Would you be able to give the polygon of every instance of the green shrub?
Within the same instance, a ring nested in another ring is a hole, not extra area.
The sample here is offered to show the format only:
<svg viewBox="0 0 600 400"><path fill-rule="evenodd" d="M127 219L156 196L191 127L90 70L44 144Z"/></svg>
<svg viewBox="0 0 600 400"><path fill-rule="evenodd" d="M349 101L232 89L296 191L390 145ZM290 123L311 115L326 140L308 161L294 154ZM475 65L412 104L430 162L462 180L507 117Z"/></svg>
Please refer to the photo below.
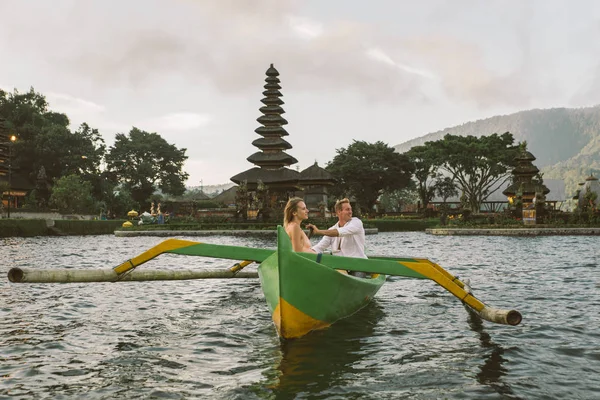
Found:
<svg viewBox="0 0 600 400"><path fill-rule="evenodd" d="M400 219L388 220L376 219L374 220L369 220L363 221L366 228L367 227L372 227L377 228L379 232L396 232L419 231L424 231L429 228L436 227L439 223L439 219Z"/></svg>
<svg viewBox="0 0 600 400"><path fill-rule="evenodd" d="M220 208L220 204L211 200L198 200L196 203L198 209L211 209Z"/></svg>

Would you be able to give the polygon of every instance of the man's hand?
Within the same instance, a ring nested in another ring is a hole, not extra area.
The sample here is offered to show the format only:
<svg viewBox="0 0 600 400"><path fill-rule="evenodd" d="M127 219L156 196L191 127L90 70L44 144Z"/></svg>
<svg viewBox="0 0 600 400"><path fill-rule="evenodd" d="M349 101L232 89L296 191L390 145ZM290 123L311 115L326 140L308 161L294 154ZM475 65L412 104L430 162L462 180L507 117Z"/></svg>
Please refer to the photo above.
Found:
<svg viewBox="0 0 600 400"><path fill-rule="evenodd" d="M314 233L318 234L319 230L314 224L308 224L307 223L306 228L310 230L309 237L310 238Z"/></svg>

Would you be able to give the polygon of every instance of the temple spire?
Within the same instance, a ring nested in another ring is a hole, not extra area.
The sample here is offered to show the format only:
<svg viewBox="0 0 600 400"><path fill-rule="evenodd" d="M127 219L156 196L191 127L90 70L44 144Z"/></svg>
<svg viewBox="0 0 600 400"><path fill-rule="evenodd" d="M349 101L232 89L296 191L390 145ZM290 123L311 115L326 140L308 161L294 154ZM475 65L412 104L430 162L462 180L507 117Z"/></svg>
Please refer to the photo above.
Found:
<svg viewBox="0 0 600 400"><path fill-rule="evenodd" d="M266 72L266 76L263 94L265 97L260 101L265 105L258 110L263 114L256 120L262 125L254 131L263 137L252 141L253 145L261 150L253 154L247 158L248 161L264 169L279 169L299 162L294 158L283 151L293 147L282 137L290 135L282 126L288 124L288 121L281 116L285 112L281 106L285 103L281 99L279 74L272 63Z"/></svg>

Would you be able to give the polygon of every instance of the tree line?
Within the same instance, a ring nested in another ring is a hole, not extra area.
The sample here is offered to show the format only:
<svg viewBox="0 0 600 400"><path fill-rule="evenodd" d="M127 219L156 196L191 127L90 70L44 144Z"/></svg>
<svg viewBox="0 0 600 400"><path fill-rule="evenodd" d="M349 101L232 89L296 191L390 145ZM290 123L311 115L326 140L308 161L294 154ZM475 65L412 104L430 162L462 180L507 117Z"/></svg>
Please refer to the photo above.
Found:
<svg viewBox="0 0 600 400"><path fill-rule="evenodd" d="M422 145L413 147L405 153L397 153L393 148L382 142L372 144L361 141L354 141L349 147L336 150L337 154L326 167L338 181L332 192L336 197L351 196L356 199L362 212L370 213L377 202L385 208L394 211L399 209L402 203L414 203L416 199L424 210L436 195L445 200L460 193L462 204L473 212L479 212L482 203L510 177L515 158L520 148L525 148L527 143L515 144L512 133L507 132L501 135L495 134L482 137L446 135L440 140L426 142Z"/></svg>
<svg viewBox="0 0 600 400"><path fill-rule="evenodd" d="M157 133L147 132L134 127L127 133L117 133L114 145L107 147L98 130L83 122L75 131L69 128L70 122L67 115L50 110L45 96L32 89L25 93L0 91L0 118L4 118L5 130L11 135L17 135L17 140L12 146L12 168L15 174L20 174L36 184L26 200L27 205L34 209L56 208L63 212L94 213L103 211L122 216L132 208L138 208L159 188L163 193L177 196L184 193L188 174L183 171L183 164L187 158L185 148L180 149L168 143Z"/></svg>
<svg viewBox="0 0 600 400"><path fill-rule="evenodd" d="M134 127L127 133L117 133L114 145L107 147L99 131L85 123L71 131L68 116L50 110L46 98L32 88L26 93L0 91L0 117L5 119L8 130L18 136L18 141L14 143L13 166L15 171L28 177L36 185L26 201L29 205L36 208L54 207L64 212L98 212L102 209L121 216L131 209L146 204L156 190L168 195L179 196L185 192L185 181L189 175L182 170L186 158L186 151L166 142L158 133L150 133ZM480 137L447 135L439 140L427 142L404 153L397 153L394 148L380 141L373 143L354 141L346 148L336 149L336 155L325 167L337 181L331 192L332 198L353 197L363 213L371 213L377 203L390 211L396 210L404 203L418 202L425 209L435 195L445 200L460 193L462 202L474 212L478 212L482 202L509 178L519 146L509 132Z"/></svg>

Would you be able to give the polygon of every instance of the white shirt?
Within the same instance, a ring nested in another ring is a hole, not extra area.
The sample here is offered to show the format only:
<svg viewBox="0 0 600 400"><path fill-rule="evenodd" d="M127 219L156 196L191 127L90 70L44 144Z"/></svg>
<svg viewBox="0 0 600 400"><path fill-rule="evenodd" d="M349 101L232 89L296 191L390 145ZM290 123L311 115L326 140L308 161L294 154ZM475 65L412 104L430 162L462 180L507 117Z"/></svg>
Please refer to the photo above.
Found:
<svg viewBox="0 0 600 400"><path fill-rule="evenodd" d="M364 251L365 245L365 233L362 221L354 216L353 218L342 227L339 227L339 222L328 229L337 229L339 237L334 237L324 236L318 244L312 247L317 253L322 253L331 247L332 254L341 256L361 258L367 258Z"/></svg>

